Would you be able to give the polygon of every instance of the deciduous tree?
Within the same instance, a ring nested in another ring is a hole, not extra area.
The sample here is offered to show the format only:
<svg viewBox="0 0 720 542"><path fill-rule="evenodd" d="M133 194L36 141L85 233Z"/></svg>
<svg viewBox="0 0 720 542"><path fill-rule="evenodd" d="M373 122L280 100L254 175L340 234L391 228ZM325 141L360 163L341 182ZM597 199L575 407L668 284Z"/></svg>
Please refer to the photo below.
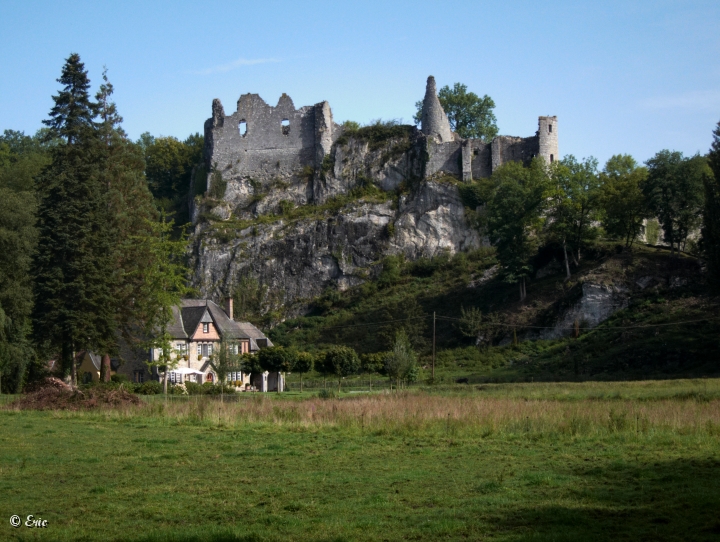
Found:
<svg viewBox="0 0 720 542"><path fill-rule="evenodd" d="M614 155L607 162L600 176L601 182L601 202L603 213L602 222L605 230L608 235L625 241L625 246L630 247L638 236L642 234L644 229L644 219L648 218L648 211L643 191L643 184L647 179L648 173L647 168L639 166L630 155Z"/></svg>
<svg viewBox="0 0 720 542"><path fill-rule="evenodd" d="M477 138L489 143L498 133L497 120L494 114L495 102L487 95L480 97L472 92L467 92L467 86L461 83L455 83L451 89L448 85L441 88L438 94L438 98L448 118L451 127L461 138ZM421 124L423 100L416 102L417 111L414 117L415 124Z"/></svg>

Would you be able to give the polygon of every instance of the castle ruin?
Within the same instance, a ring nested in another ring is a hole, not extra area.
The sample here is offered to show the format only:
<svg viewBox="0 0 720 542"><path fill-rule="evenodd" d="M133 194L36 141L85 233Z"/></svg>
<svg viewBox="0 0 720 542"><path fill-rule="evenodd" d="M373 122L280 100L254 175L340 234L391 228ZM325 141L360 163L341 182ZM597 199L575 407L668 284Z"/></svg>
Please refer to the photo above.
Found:
<svg viewBox="0 0 720 542"><path fill-rule="evenodd" d="M331 173L337 179L357 176L357 171L347 171L338 166L336 159L342 155L345 163L349 152L333 150L345 130L334 121L330 107L326 101L296 109L292 100L286 93L281 96L276 106L270 106L258 94L243 94L238 101L235 112L226 116L220 100L213 100L212 117L205 122L205 159L208 170L219 171L225 180L239 185L230 188L230 199L243 193L242 182L249 179L256 184L278 179L301 178L300 172L314 171L314 180L302 190L295 190L294 200L299 204L320 201L329 192L322 184L327 182L327 175L320 175L327 167L327 158L331 157L336 163ZM498 136L489 143L476 139L463 139L453 132L447 117L439 101L434 77L429 76L423 106L421 127L413 137L413 146L422 148L414 154L423 158L386 165L385 170L376 172L381 178L390 177L392 182L379 183L384 189L393 189L405 178L412 175L424 178L447 175L466 181L488 177L502 164L511 161L529 162L534 156L542 156L549 164L558 158L557 117L540 116L536 135L529 137Z"/></svg>

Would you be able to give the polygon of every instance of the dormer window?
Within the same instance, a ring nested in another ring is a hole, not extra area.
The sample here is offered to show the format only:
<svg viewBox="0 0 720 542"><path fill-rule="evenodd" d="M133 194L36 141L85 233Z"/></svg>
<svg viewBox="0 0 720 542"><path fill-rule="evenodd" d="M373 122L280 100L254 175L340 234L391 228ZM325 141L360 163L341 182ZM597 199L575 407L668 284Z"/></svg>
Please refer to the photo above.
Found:
<svg viewBox="0 0 720 542"><path fill-rule="evenodd" d="M203 323L203 333L209 333L209 323Z"/></svg>

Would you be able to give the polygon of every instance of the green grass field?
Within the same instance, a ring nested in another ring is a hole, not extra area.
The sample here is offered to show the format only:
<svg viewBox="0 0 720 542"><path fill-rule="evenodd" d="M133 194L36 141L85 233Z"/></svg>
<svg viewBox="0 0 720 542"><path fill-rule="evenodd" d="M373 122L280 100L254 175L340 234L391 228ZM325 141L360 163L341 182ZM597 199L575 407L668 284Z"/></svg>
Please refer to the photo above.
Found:
<svg viewBox="0 0 720 542"><path fill-rule="evenodd" d="M179 541L264 540L718 540L720 527L720 379L657 382L487 385L412 391L398 394L343 394L341 399L321 400L308 394L251 394L226 404L203 397L165 403L156 396L137 408L87 412L0 411L0 540L175 540ZM46 529L13 528L8 521L12 513L49 520Z"/></svg>

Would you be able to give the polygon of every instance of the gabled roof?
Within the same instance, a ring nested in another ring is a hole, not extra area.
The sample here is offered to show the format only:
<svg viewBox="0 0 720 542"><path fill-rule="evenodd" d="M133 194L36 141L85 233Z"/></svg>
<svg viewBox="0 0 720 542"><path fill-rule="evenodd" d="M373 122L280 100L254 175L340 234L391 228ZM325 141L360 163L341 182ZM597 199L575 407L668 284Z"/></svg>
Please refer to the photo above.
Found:
<svg viewBox="0 0 720 542"><path fill-rule="evenodd" d="M201 322L210 322L213 320L205 317L208 309L204 306L191 306L189 307L183 306L181 310L181 315L186 337L192 337Z"/></svg>
<svg viewBox="0 0 720 542"><path fill-rule="evenodd" d="M188 339L192 336L200 323L213 323L222 339L229 340L250 340L250 351L259 350L258 344L262 347L274 345L256 326L248 322L238 322L230 319L224 310L213 301L204 299L183 299L179 310L174 307L173 312L174 320L167 329L173 339Z"/></svg>

